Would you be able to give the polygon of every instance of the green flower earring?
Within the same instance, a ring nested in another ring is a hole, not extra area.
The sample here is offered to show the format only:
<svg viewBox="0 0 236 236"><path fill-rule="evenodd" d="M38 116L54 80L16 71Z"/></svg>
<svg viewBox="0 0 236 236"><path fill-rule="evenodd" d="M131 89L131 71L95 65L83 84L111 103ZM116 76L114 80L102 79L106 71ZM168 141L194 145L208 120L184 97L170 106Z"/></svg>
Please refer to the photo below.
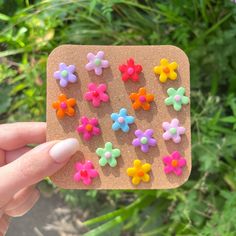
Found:
<svg viewBox="0 0 236 236"><path fill-rule="evenodd" d="M112 148L112 144L111 142L107 142L104 149L102 148L97 148L96 150L96 154L100 157L101 157L99 161L100 166L104 166L108 163L111 167L115 167L117 165L117 161L116 158L120 156L120 149L114 149Z"/></svg>
<svg viewBox="0 0 236 236"><path fill-rule="evenodd" d="M176 90L173 88L169 88L167 91L167 95L168 93L169 97L165 99L165 104L168 105L173 105L174 110L179 111L181 110L183 104L184 105L185 105L189 103L189 98L187 96L183 96L185 95L185 89L184 87L180 87Z"/></svg>

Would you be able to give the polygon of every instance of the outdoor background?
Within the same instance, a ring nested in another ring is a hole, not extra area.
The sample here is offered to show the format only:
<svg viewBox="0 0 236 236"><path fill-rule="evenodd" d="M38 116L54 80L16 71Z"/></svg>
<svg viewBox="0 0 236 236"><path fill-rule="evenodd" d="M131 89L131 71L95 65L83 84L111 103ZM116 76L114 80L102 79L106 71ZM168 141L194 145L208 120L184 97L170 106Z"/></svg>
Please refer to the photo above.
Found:
<svg viewBox="0 0 236 236"><path fill-rule="evenodd" d="M37 212L31 217L34 221L27 221L24 227L17 228L17 236L25 235L29 236L40 235L80 235L86 232L86 235L125 235L151 236L166 235L197 235L232 236L236 235L236 73L236 1L224 0L174 0L166 1L96 0L86 1L68 0L40 1L0 0L0 122L32 121L45 121L45 104L46 90L45 75L47 57L54 48L62 44L148 45L173 44L183 49L189 57L191 66L191 108L192 130L192 150L193 168L188 182L181 187L173 190L141 191L63 191L56 188L46 181L40 184L44 201L36 205ZM57 200L60 204L59 213L63 215L64 221L50 228L44 226L53 222L45 221L44 212L52 213ZM64 232L63 222L73 226L73 232ZM33 226L37 228L28 235L23 232ZM51 234L52 229L59 234ZM13 221L12 229L17 222ZM44 220L46 224L39 225ZM24 217L18 221L23 222ZM86 222L82 226L81 221Z"/></svg>

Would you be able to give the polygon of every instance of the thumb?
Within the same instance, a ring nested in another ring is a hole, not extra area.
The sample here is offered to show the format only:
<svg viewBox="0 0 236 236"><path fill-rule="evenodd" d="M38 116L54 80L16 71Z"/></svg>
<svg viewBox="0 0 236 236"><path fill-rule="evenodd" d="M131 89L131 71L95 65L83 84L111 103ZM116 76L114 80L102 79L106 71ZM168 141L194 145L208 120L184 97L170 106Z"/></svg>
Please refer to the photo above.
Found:
<svg viewBox="0 0 236 236"><path fill-rule="evenodd" d="M38 146L30 151L26 153L16 160L5 166L0 168L0 195L2 200L6 200L12 197L12 195L19 191L21 189L36 183L42 180L46 176L50 176L56 172L64 166L71 157L73 155L79 150L79 145L78 140L73 138L69 138L61 141L54 141L45 143Z"/></svg>

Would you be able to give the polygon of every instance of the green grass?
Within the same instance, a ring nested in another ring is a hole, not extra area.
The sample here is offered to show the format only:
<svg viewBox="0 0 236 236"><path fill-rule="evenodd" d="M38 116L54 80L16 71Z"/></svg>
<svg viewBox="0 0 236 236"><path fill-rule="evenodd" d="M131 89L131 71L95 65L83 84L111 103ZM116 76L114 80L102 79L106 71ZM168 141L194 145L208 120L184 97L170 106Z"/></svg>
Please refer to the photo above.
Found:
<svg viewBox="0 0 236 236"><path fill-rule="evenodd" d="M236 234L235 218L236 212L236 62L236 4L229 0L172 0L166 1L136 0L98 0L84 1L68 0L28 1L12 0L0 1L0 82L1 86L0 101L0 122L8 122L34 120L45 120L45 72L47 56L52 49L61 44L69 43L78 44L148 45L153 44L172 44L180 47L189 55L191 66L191 92L192 140L192 148L193 168L189 181L183 186L176 190L146 191L62 191L60 193L69 205L82 207L90 212L89 219L83 223L88 229L86 235L132 235L145 236L168 235L221 235L232 236Z"/></svg>

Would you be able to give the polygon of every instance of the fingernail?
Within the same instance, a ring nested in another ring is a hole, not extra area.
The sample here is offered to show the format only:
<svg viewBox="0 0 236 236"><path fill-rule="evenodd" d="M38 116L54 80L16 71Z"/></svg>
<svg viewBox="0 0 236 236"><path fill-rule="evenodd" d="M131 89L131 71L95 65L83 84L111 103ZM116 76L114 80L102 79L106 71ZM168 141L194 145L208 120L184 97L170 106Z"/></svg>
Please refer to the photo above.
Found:
<svg viewBox="0 0 236 236"><path fill-rule="evenodd" d="M59 142L54 145L49 152L50 155L53 160L58 163L62 163L70 159L71 156L76 153L79 149L79 144L78 140L73 138L68 138L70 139L66 139Z"/></svg>

